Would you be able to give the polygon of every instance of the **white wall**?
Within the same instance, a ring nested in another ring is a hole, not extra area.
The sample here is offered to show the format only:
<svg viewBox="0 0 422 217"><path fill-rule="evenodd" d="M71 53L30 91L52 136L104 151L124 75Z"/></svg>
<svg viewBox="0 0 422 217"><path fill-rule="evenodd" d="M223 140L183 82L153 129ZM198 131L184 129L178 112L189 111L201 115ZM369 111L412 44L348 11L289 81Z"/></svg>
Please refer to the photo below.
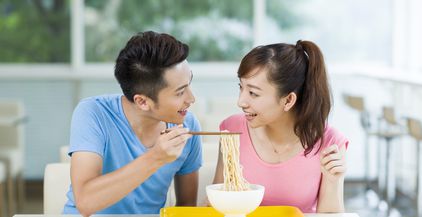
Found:
<svg viewBox="0 0 422 217"><path fill-rule="evenodd" d="M46 163L59 161L59 146L68 145L70 120L75 103L78 99L94 95L120 92L119 87L112 77L99 79L91 78L70 79L66 78L60 79L29 79L15 78L0 79L0 98L17 98L23 100L29 119L26 129L25 177L29 179L41 179L43 175L43 170ZM351 140L348 152L348 179L359 179L363 177L364 165L364 139L357 112L346 106L341 98L343 93L355 94L364 96L368 107L374 117L379 116L382 105L392 105L398 107L400 115L416 116L422 119L422 115L419 111L422 105L417 99L422 93L421 88L417 89L410 85L402 85L398 87L387 81L360 76L359 74L339 73L335 70L330 74L334 103L329 123L345 134ZM220 97L237 99L238 91L238 82L234 72L232 76L194 76L192 87L197 99L196 111L205 110L204 114L211 112L209 101L214 98ZM414 174L414 159L407 154L414 152L413 141L407 138L407 142L398 141L400 147L405 147L398 154L398 163L403 170L398 174L410 177ZM371 139L371 169L372 177L376 177L376 160L377 154L376 139ZM235 111L237 106L233 105L233 107L225 111ZM214 119L221 119L229 113L225 113ZM409 161L400 161L404 154Z"/></svg>

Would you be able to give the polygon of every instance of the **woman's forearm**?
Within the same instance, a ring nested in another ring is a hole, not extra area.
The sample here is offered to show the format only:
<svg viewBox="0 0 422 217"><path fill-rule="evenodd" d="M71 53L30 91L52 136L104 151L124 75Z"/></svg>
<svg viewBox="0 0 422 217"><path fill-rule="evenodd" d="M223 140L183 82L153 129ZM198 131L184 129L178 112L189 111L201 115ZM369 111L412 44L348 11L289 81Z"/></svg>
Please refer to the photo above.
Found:
<svg viewBox="0 0 422 217"><path fill-rule="evenodd" d="M328 213L343 212L345 211L344 206L344 201L343 197L344 193L344 178L340 178L340 179L334 181L328 180L327 179L323 177L321 183L318 200L317 211L319 213Z"/></svg>

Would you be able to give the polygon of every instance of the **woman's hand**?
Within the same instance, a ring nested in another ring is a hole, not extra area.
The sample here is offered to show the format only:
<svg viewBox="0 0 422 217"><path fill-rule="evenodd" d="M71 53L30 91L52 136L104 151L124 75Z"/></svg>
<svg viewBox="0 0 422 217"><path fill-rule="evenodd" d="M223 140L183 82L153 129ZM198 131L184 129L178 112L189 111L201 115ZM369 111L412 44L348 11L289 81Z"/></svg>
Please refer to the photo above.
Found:
<svg viewBox="0 0 422 217"><path fill-rule="evenodd" d="M344 146L339 150L338 146L335 144L323 149L320 156L321 170L321 171L324 177L325 177L330 181L334 182L340 180L338 179L343 179L347 168L346 165L345 154L345 150Z"/></svg>

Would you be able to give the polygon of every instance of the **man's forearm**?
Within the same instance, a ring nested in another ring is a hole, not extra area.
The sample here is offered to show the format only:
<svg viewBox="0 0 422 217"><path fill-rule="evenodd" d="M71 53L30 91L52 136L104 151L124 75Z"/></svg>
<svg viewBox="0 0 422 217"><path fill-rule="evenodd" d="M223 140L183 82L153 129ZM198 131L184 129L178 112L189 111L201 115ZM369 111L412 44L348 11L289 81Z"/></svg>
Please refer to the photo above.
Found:
<svg viewBox="0 0 422 217"><path fill-rule="evenodd" d="M125 166L115 171L95 178L84 183L80 189L74 189L76 205L79 211L82 215L87 216L110 206L123 198L146 180L164 164L161 160L156 158L153 152L148 152L142 156L141 156Z"/></svg>

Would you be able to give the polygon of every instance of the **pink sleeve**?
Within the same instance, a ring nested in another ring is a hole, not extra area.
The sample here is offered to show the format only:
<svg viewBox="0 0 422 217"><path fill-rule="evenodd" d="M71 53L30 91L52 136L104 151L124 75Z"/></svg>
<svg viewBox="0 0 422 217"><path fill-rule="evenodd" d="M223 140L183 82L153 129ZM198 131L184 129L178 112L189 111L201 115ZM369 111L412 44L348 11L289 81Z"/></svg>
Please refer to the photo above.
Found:
<svg viewBox="0 0 422 217"><path fill-rule="evenodd" d="M219 127L220 131L226 130L227 128L226 124L226 120L224 120L220 123Z"/></svg>
<svg viewBox="0 0 422 217"><path fill-rule="evenodd" d="M348 149L349 140L341 133L338 131L334 129L334 133L336 133L332 136L334 136L334 139L340 149L343 146L345 146L346 149Z"/></svg>
<svg viewBox="0 0 422 217"><path fill-rule="evenodd" d="M325 139L323 146L324 148L334 144L337 144L340 149L343 145L347 150L348 148L349 140L341 133L334 128L333 128L329 126L327 128L324 137L325 135L324 141Z"/></svg>
<svg viewBox="0 0 422 217"><path fill-rule="evenodd" d="M232 115L221 122L219 127L220 127L221 132L222 130L226 130L230 131L233 130L233 129L238 127L239 124L238 124L240 120L240 116L238 115Z"/></svg>

